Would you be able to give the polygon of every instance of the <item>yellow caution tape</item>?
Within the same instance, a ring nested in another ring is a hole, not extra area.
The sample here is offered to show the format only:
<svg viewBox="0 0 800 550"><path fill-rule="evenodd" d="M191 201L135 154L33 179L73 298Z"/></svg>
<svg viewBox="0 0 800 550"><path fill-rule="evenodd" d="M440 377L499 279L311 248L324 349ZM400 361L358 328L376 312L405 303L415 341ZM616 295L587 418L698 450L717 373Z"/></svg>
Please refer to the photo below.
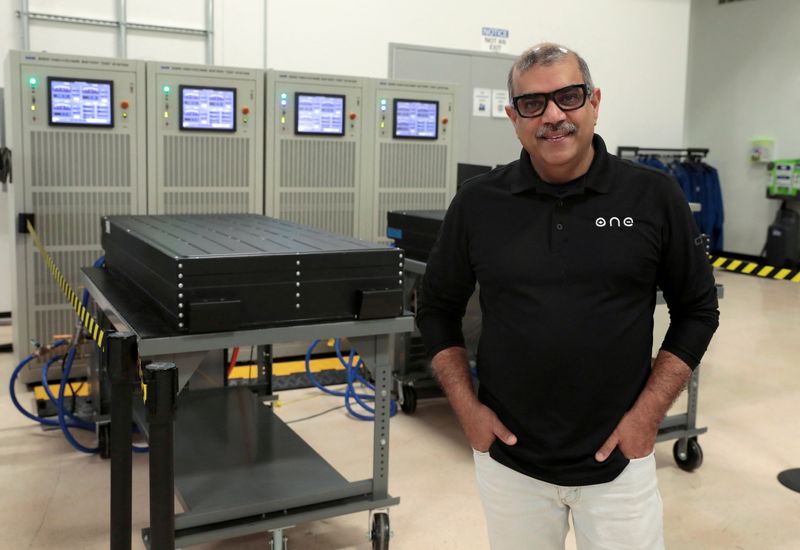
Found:
<svg viewBox="0 0 800 550"><path fill-rule="evenodd" d="M744 260L732 259L720 256L709 255L709 258L713 266L717 268L732 272L745 274L762 278L789 281L797 283L800 282L800 269L779 268L765 264L761 264Z"/></svg>
<svg viewBox="0 0 800 550"><path fill-rule="evenodd" d="M93 340L101 350L105 350L103 346L105 335L98 322L94 319L78 297L44 247L39 237L30 220L26 222L28 231L31 235L36 246L55 280L70 303Z"/></svg>

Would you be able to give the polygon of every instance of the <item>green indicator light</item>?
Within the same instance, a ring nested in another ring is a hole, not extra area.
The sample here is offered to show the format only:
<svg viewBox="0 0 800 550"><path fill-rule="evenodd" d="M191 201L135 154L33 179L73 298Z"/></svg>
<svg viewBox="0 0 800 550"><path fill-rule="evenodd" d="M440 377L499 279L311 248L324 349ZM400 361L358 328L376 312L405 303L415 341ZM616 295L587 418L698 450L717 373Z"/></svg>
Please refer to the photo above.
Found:
<svg viewBox="0 0 800 550"><path fill-rule="evenodd" d="M38 78L34 77L36 76L31 76L28 81L30 86L33 87L37 86L38 82Z"/></svg>
<svg viewBox="0 0 800 550"><path fill-rule="evenodd" d="M168 94L171 92L171 88L169 85L165 85L162 87L163 93Z"/></svg>
<svg viewBox="0 0 800 550"><path fill-rule="evenodd" d="M387 100L385 99L381 99L380 101L381 105L385 105L387 104Z"/></svg>
<svg viewBox="0 0 800 550"><path fill-rule="evenodd" d="M288 95L286 93L282 93L280 96L281 99L287 99Z"/></svg>

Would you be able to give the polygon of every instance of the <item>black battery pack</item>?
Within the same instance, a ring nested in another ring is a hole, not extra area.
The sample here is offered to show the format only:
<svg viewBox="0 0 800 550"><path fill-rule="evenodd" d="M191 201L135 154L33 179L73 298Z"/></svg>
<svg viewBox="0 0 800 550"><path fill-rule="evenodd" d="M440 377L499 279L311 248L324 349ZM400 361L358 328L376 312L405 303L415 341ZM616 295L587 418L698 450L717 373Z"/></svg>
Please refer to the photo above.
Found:
<svg viewBox="0 0 800 550"><path fill-rule="evenodd" d="M404 250L409 259L426 262L429 254L435 242L445 215L445 210L416 210L414 211L393 211L387 212L387 237L393 240L396 246Z"/></svg>
<svg viewBox="0 0 800 550"><path fill-rule="evenodd" d="M107 271L144 298L177 332L200 333L340 320L387 318L402 315L402 250L333 234L285 221L257 215L164 215L160 216L110 216L102 218L102 243Z"/></svg>

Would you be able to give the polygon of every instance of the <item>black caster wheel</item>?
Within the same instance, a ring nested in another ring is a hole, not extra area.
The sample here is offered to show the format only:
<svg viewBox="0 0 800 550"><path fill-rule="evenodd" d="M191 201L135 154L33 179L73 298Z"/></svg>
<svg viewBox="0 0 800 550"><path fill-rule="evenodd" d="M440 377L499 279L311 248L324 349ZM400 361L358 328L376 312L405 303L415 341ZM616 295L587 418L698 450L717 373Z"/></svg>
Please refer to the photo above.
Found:
<svg viewBox="0 0 800 550"><path fill-rule="evenodd" d="M390 526L388 513L384 512L379 512L374 514L373 514L371 531L370 535L373 550L389 550Z"/></svg>
<svg viewBox="0 0 800 550"><path fill-rule="evenodd" d="M110 423L99 424L97 428L97 436L99 453L102 459L110 459L111 455L110 444Z"/></svg>
<svg viewBox="0 0 800 550"><path fill-rule="evenodd" d="M692 437L688 439L687 445L686 456L682 458L679 454L679 445L680 441L677 440L673 448L673 456L679 468L688 472L692 472L701 466L703 461L703 454L702 449L697 440L697 437Z"/></svg>
<svg viewBox="0 0 800 550"><path fill-rule="evenodd" d="M404 413L409 415L414 413L417 407L417 395L416 391L413 386L407 385L403 385L402 390L402 395L403 399L401 405L401 409Z"/></svg>

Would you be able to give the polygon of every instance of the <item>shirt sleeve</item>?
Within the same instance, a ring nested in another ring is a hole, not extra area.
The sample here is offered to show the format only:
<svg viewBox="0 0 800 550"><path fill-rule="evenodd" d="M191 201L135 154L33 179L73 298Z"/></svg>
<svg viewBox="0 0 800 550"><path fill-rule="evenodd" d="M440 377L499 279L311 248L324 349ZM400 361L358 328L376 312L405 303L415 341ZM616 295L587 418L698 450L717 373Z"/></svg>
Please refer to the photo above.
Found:
<svg viewBox="0 0 800 550"><path fill-rule="evenodd" d="M428 356L432 357L442 350L452 346L465 347L461 323L465 313L466 307L475 287L475 277L469 256L469 236L466 222L469 217L465 210L464 195L468 192L469 186L465 186L454 198L446 214L435 243L430 253L425 272L419 291L417 302L416 319Z"/></svg>
<svg viewBox="0 0 800 550"><path fill-rule="evenodd" d="M662 250L657 283L662 290L669 310L670 323L661 348L677 356L693 369L699 364L719 323L718 299L711 265L702 239L689 207L678 185L670 178L665 186L664 223L662 230Z"/></svg>

